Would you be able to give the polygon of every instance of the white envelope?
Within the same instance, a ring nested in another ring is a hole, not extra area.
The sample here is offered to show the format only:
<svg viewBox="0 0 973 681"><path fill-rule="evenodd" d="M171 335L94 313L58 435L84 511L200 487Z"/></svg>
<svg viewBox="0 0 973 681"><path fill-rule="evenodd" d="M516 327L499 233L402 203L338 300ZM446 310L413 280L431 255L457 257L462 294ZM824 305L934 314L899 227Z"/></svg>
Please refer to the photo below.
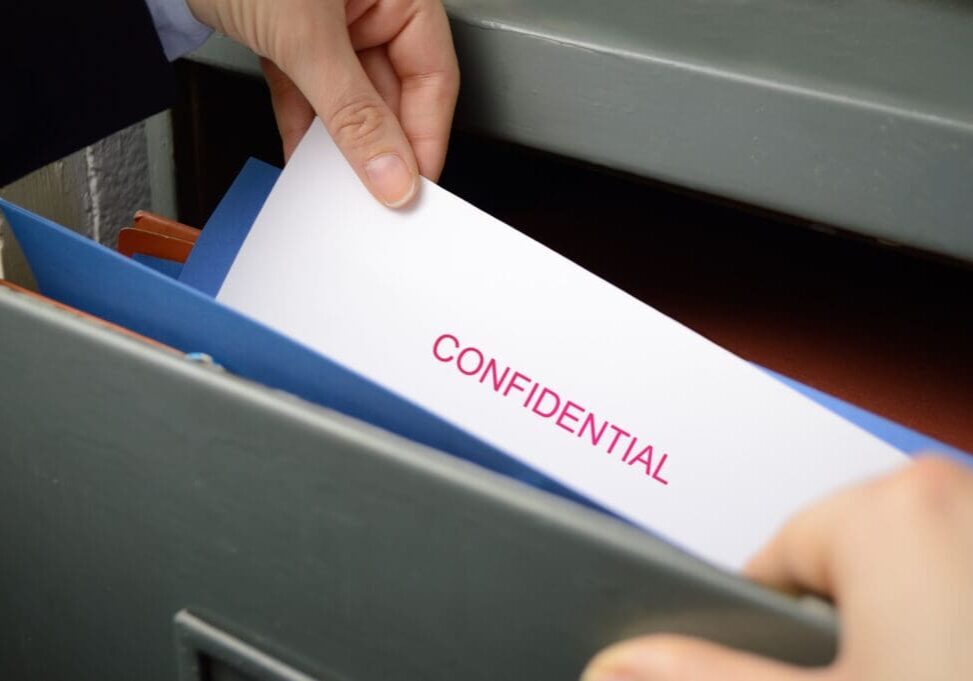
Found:
<svg viewBox="0 0 973 681"><path fill-rule="evenodd" d="M448 420L619 515L720 566L736 570L799 508L839 487L903 465L905 455L648 306L426 180L416 205L402 212L384 208L369 195L317 120L285 169L248 236L218 294L218 300L273 327Z"/></svg>

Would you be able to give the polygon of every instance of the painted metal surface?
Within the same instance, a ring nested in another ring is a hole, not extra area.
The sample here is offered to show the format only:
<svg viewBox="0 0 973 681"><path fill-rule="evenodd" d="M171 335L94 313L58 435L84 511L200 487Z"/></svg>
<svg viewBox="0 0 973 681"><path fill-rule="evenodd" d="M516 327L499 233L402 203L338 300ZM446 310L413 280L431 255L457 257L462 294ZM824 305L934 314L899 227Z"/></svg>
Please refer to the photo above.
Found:
<svg viewBox="0 0 973 681"><path fill-rule="evenodd" d="M731 2L655 0L447 0L464 77L459 124L504 139L854 231L878 239L973 261L973 193L967 191L973 175L973 91L968 68L973 61L973 7L957 0L910 3L887 0L819 3L808 0L735 0ZM257 73L257 60L244 50L216 38L194 57L207 63Z"/></svg>
<svg viewBox="0 0 973 681"><path fill-rule="evenodd" d="M6 381L0 396L0 610L5 618L0 641L0 678L173 679L196 669L186 657L186 626L174 634L173 619L184 610L205 624L189 647L224 663L239 678L399 679L420 681L575 678L589 655L616 638L658 630L692 633L803 663L825 662L834 652L835 623L830 609L772 593L703 565L625 524L346 418L181 359L18 294L0 289L0 374Z"/></svg>

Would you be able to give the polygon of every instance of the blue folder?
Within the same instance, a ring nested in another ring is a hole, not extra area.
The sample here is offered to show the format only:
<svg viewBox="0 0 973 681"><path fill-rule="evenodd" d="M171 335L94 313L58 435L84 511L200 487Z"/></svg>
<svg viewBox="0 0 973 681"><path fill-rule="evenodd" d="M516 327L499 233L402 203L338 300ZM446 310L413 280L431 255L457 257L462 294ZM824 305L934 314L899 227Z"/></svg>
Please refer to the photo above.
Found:
<svg viewBox="0 0 973 681"><path fill-rule="evenodd" d="M586 498L417 405L299 343L217 302L215 297L280 171L266 164L251 159L239 175L201 233L187 262L181 267L155 259L132 260L0 198L0 205L29 263L42 294L186 352L204 352L232 373L298 396L562 496L596 507ZM788 378L768 372L789 386L907 454L932 450L971 464L971 458L957 449Z"/></svg>

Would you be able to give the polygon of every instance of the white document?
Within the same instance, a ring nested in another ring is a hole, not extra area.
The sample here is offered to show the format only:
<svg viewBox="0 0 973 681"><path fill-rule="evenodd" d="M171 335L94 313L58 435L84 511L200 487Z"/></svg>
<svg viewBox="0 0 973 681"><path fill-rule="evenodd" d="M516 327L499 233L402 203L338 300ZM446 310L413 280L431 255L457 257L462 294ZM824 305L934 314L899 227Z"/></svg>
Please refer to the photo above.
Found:
<svg viewBox="0 0 973 681"><path fill-rule="evenodd" d="M239 253L217 299L278 330L439 415L627 519L720 566L736 570L799 508L839 487L892 469L906 461L905 455L629 295L426 180L416 206L403 212L386 209L369 195L317 120L282 174Z"/></svg>

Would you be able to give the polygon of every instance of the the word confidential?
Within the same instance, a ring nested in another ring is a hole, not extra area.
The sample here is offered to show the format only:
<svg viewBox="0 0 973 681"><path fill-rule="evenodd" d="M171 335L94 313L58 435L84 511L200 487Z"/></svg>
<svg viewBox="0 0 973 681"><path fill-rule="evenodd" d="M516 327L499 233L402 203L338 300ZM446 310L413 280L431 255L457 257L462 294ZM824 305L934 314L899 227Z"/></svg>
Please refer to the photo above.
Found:
<svg viewBox="0 0 973 681"><path fill-rule="evenodd" d="M516 402L535 416L549 421L562 430L584 441L594 448L616 456L619 462L641 472L653 480L666 486L670 483L663 476L663 470L669 455L665 453L656 453L652 445L607 419L602 419L573 400L567 399L551 388L531 379L528 375L507 365L502 365L474 346L464 346L457 337L451 334L442 334L434 342L432 348L433 356L440 362L454 365L460 374L475 380L498 395Z"/></svg>

